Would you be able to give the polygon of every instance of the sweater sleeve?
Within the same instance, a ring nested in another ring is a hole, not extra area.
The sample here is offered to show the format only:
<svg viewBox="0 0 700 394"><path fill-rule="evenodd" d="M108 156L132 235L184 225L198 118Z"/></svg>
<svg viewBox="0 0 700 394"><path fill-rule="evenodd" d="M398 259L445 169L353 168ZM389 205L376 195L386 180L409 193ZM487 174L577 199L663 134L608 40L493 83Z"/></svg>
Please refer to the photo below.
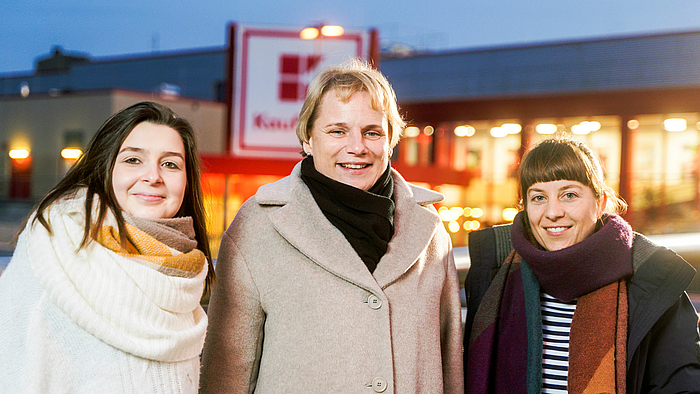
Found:
<svg viewBox="0 0 700 394"><path fill-rule="evenodd" d="M252 393L255 389L261 353L265 315L260 302L259 293L242 255L230 235L226 233L223 237L216 269L217 283L213 290L208 311L209 319L209 326L203 353L202 366L202 373L200 381L200 393Z"/></svg>

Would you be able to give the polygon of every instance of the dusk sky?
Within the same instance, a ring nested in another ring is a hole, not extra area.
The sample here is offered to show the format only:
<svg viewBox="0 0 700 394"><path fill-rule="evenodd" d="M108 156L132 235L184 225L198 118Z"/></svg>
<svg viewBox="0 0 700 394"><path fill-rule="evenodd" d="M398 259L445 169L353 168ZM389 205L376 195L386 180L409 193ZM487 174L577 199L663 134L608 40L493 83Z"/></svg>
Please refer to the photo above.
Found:
<svg viewBox="0 0 700 394"><path fill-rule="evenodd" d="M684 31L700 29L700 0L590 0L582 1L518 0L402 1L368 0L342 1L326 0L284 1L246 0L209 0L200 2L186 1L131 0L103 2L92 0L0 0L0 74L31 72L37 57L48 55L54 46L61 46L65 51L83 53L98 58L163 51L217 47L225 45L227 23L256 24L295 28L322 23L337 24L350 28L378 28L383 46L396 43L427 50L464 49L506 45Z"/></svg>

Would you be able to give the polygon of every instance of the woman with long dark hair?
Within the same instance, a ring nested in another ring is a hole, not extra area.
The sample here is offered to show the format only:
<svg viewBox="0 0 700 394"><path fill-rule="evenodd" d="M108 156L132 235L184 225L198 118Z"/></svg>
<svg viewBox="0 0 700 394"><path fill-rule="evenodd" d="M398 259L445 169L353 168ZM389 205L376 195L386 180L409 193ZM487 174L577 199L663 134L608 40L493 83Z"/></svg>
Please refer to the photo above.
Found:
<svg viewBox="0 0 700 394"><path fill-rule="evenodd" d="M40 201L20 234L12 260L0 278L0 378L3 392L18 393L59 392L84 393L106 392L137 393L151 392L192 393L198 390L199 360L207 324L200 301L214 278L206 230L195 136L191 125L162 104L142 102L121 110L106 121L91 140L83 155L60 182Z"/></svg>

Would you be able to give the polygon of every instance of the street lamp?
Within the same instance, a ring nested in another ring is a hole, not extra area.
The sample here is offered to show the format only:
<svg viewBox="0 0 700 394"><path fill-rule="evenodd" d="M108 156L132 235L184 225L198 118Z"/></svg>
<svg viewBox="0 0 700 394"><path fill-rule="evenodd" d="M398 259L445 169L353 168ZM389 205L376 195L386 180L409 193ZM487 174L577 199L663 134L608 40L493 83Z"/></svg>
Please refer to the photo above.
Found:
<svg viewBox="0 0 700 394"><path fill-rule="evenodd" d="M342 26L334 25L318 25L305 28L300 32L300 38L307 40L311 40L316 39L320 35L326 37L338 37L344 35L344 29Z"/></svg>

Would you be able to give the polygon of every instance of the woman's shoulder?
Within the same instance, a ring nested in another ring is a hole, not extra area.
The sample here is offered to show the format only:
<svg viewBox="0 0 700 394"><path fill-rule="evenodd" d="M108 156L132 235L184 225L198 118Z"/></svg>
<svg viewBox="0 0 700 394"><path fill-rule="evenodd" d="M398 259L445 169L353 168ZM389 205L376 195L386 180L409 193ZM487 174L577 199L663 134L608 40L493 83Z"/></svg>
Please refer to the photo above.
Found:
<svg viewBox="0 0 700 394"><path fill-rule="evenodd" d="M394 182L395 190L399 195L404 194L413 198L416 202L418 204L423 206L435 204L444 200L444 195L440 193L408 182L394 169L392 169L392 177Z"/></svg>
<svg viewBox="0 0 700 394"><path fill-rule="evenodd" d="M683 290L689 285L695 273L695 269L680 256L670 249L656 244L648 238L641 234L635 232L632 250L632 261L634 272L632 281L636 283L657 284L663 284L666 286L673 286Z"/></svg>
<svg viewBox="0 0 700 394"><path fill-rule="evenodd" d="M279 180L268 184L262 185L251 200L254 200L257 204L264 205L283 205L289 202L292 182L292 176L290 175Z"/></svg>

